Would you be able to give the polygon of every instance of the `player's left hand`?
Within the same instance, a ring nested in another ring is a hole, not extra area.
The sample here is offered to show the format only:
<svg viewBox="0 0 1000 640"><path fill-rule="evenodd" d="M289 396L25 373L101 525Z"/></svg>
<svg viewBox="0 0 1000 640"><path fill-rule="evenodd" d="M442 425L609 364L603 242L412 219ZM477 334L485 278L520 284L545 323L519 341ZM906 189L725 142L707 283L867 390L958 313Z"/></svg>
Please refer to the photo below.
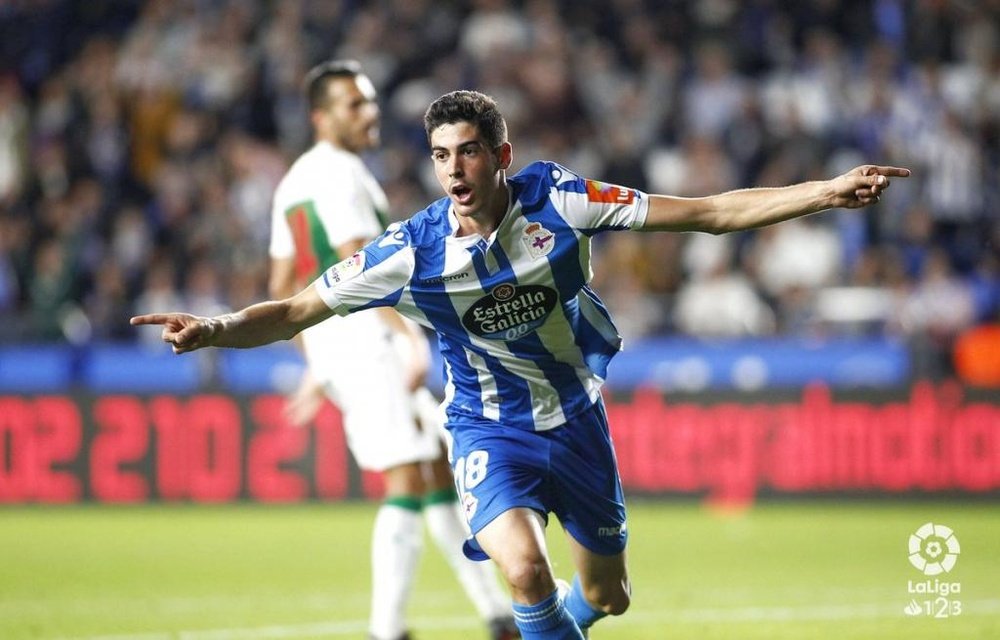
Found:
<svg viewBox="0 0 1000 640"><path fill-rule="evenodd" d="M287 397L283 413L285 417L291 425L300 428L305 426L311 422L319 412L326 398L321 384L313 378L307 369L303 375L298 387L291 395Z"/></svg>
<svg viewBox="0 0 1000 640"><path fill-rule="evenodd" d="M882 193L888 188L892 177L908 177L911 173L909 169L899 167L868 165L862 165L830 181L833 191L831 208L857 208L867 206L878 202Z"/></svg>

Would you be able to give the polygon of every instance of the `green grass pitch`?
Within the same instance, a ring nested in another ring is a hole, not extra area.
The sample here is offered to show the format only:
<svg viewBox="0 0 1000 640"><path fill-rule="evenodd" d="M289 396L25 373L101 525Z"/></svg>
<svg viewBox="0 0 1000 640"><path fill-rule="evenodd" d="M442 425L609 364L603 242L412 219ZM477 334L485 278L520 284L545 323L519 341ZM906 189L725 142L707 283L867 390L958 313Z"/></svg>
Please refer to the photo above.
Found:
<svg viewBox="0 0 1000 640"><path fill-rule="evenodd" d="M825 500L762 503L741 514L722 514L688 501L630 501L630 564L634 586L633 606L625 616L603 621L590 635L597 640L870 638L908 640L1000 637L1000 508L989 502L889 501L836 502ZM277 506L6 507L0 510L0 639L203 640L363 638L368 604L369 535L375 507L366 503ZM429 538L409 611L414 634L420 640L473 640L487 636ZM952 527L962 547L955 569L938 579L959 583L960 614L943 618L903 613L911 599L928 600L934 613L936 595L909 594L909 583L927 579L908 563L907 537L927 520ZM558 575L570 577L571 567L557 522L553 521L548 537Z"/></svg>

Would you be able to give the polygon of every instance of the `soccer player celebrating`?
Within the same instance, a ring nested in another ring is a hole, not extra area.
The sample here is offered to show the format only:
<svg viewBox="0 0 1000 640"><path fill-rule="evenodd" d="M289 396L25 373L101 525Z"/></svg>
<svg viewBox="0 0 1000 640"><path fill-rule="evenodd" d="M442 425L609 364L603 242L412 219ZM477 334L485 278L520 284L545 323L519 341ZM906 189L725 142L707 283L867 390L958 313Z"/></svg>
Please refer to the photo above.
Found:
<svg viewBox="0 0 1000 640"><path fill-rule="evenodd" d="M469 561L460 550L467 532L460 516L450 468L444 454L437 403L423 384L430 356L423 330L387 307L376 313L331 319L302 331L301 342L309 370L289 405L289 416L298 425L312 420L325 394L341 409L350 450L360 468L382 473L387 493L375 519L372 537L372 596L369 633L374 640L406 639L405 611L422 548L424 521L490 630L491 640L510 640L517 636L507 594L501 589L492 566ZM270 294L280 299L296 293L344 256L350 256L385 230L386 196L358 155L379 143L379 110L374 87L356 61L334 60L315 66L304 79L316 143L293 164L275 191L272 213Z"/></svg>
<svg viewBox="0 0 1000 640"><path fill-rule="evenodd" d="M492 98L474 91L456 91L440 97L426 111L425 122L435 174L446 196L402 223L390 225L383 235L325 273L293 297L256 304L235 313L209 318L177 313L137 316L132 324L159 324L176 354L206 347L251 347L287 338L328 317L386 305L436 331L447 374L445 402L455 481L473 535L463 546L468 557L494 559L511 588L516 623L525 639L581 639L595 620L627 610L631 590L625 556L627 533L624 501L600 390L610 359L622 343L608 312L589 284L591 237L610 230L727 232L763 226L831 208L857 208L877 202L892 177L908 177L908 169L864 164L836 178L778 188L754 188L694 199L657 195L586 179L552 162L536 162L507 178L513 155L503 118ZM565 528L577 572L570 586L554 579L543 532L550 513L555 513Z"/></svg>

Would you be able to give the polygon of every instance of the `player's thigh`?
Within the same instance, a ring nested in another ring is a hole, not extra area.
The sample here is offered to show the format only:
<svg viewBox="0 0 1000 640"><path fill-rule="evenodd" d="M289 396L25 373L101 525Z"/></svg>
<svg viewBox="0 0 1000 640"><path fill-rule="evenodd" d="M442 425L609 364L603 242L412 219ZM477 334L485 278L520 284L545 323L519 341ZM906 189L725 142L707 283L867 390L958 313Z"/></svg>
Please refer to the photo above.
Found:
<svg viewBox="0 0 1000 640"><path fill-rule="evenodd" d="M409 462L385 468L382 472L384 483L384 489L386 497L407 496L420 496L425 494L428 488L424 471L424 462Z"/></svg>
<svg viewBox="0 0 1000 640"><path fill-rule="evenodd" d="M481 529L477 534L477 538L483 547L500 566L508 565L515 561L527 558L533 560L547 557L547 549L545 535L545 522L540 514L530 508L514 508L500 514Z"/></svg>
<svg viewBox="0 0 1000 640"><path fill-rule="evenodd" d="M426 472L425 479L428 491L436 491L450 488L454 486L454 480L451 466L448 462L442 445L439 449L440 453L438 458L426 464L424 468Z"/></svg>

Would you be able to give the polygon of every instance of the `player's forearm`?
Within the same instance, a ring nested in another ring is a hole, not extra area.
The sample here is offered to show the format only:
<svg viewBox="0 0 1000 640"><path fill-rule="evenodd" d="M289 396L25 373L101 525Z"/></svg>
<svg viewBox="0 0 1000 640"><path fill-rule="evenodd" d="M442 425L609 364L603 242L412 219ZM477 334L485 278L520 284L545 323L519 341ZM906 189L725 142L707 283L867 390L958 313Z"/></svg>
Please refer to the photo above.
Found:
<svg viewBox="0 0 1000 640"><path fill-rule="evenodd" d="M234 313L211 319L211 333L209 339L209 346L244 348L257 346L281 340L287 340L306 328L332 316L334 312L326 305L312 285L292 297L277 301L269 301L256 304Z"/></svg>
<svg viewBox="0 0 1000 640"><path fill-rule="evenodd" d="M828 181L817 181L776 188L756 188L731 191L701 198L678 198L666 196L652 196L645 230L702 231L716 234L765 226L823 210L832 207L834 203L832 190Z"/></svg>
<svg viewBox="0 0 1000 640"><path fill-rule="evenodd" d="M292 320L291 315L291 307L286 300L257 303L240 311L207 319L212 334L208 341L211 346L237 348L250 348L292 338L305 326Z"/></svg>
<svg viewBox="0 0 1000 640"><path fill-rule="evenodd" d="M711 197L712 205L716 212L715 216L718 232L726 232L765 226L827 209L833 205L832 192L827 181L815 181L777 188L761 188L733 191Z"/></svg>

